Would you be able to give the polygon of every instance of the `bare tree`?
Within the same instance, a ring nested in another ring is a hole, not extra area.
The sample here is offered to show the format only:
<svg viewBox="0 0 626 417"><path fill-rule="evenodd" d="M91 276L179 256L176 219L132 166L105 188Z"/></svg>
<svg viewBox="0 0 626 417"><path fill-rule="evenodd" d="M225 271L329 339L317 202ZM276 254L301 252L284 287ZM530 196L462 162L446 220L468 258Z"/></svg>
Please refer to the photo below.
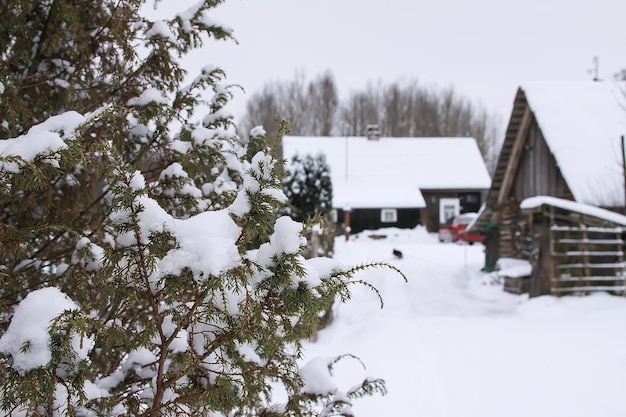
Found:
<svg viewBox="0 0 626 417"><path fill-rule="evenodd" d="M361 136L365 134L368 126L372 124L379 125L383 118L383 109L381 93L381 83L376 84L368 83L366 90L362 91L351 92L347 100L343 101L339 109L339 132L341 136Z"/></svg>
<svg viewBox="0 0 626 417"><path fill-rule="evenodd" d="M409 121L407 117L411 103L411 98L404 91L397 82L387 86L383 92L383 99L385 115L384 126L385 124L387 136L393 136L397 137L404 136L408 136L409 132Z"/></svg>
<svg viewBox="0 0 626 417"><path fill-rule="evenodd" d="M454 88L450 87L442 90L437 88L423 86L413 79L407 82L396 82L389 84L368 85L365 91L352 92L340 107L341 134L347 136L363 135L368 124L378 123L381 135L392 137L474 137L490 170L494 167L497 158L498 138L500 121L490 114L481 106L458 94Z"/></svg>
<svg viewBox="0 0 626 417"><path fill-rule="evenodd" d="M310 102L310 135L330 136L334 133L335 125L335 118L339 103L338 91L331 71L327 71L308 84L308 95Z"/></svg>
<svg viewBox="0 0 626 417"><path fill-rule="evenodd" d="M244 117L239 126L240 134L247 137L253 127L259 126L263 126L268 133L268 137L274 137L273 133L278 132L281 112L280 107L280 99L276 90L278 84L274 83L269 83L264 86L262 91L254 94L251 99L246 102L246 112Z"/></svg>
<svg viewBox="0 0 626 417"><path fill-rule="evenodd" d="M240 125L240 130L244 135L253 127L263 125L266 131L270 137L277 133L280 120L285 120L289 123L292 134L300 136L329 136L334 133L335 119L339 102L337 88L332 74L328 71L307 83L303 72L297 72L292 80L284 82L275 81L267 83L261 91L253 95L247 102L245 115Z"/></svg>
<svg viewBox="0 0 626 417"><path fill-rule="evenodd" d="M301 71L291 81L267 83L261 92L253 95L247 103L246 113L239 130L245 135L254 126L263 125L271 138L276 133L281 119L287 120L290 124L292 134L302 136L365 136L368 125L377 124L382 136L397 137L474 137L490 170L494 168L497 156L501 121L489 113L481 106L461 95L452 87L442 89L435 86L425 86L413 79L385 84L380 81L368 83L365 89L350 92L345 100L339 101L337 87L331 72L327 71L308 82Z"/></svg>

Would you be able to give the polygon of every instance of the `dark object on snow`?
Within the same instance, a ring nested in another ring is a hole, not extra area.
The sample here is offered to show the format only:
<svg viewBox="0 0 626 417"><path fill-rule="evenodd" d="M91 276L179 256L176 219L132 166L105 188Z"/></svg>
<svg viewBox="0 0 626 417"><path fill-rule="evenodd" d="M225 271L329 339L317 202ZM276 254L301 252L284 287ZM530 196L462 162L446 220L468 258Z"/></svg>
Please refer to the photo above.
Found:
<svg viewBox="0 0 626 417"><path fill-rule="evenodd" d="M379 234L370 234L372 235L368 235L368 237L374 240L385 239L386 239L387 235Z"/></svg>
<svg viewBox="0 0 626 417"><path fill-rule="evenodd" d="M403 257L403 256L402 252L396 249L393 249L393 256L397 259L402 259Z"/></svg>

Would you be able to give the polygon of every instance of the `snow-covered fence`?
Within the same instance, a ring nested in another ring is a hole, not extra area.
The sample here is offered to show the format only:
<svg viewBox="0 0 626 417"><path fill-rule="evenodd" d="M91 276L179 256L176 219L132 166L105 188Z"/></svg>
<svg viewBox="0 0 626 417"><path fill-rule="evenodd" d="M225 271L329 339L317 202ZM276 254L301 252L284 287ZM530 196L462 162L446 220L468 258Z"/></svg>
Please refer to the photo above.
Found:
<svg viewBox="0 0 626 417"><path fill-rule="evenodd" d="M578 226L552 226L550 230L552 246L551 254L555 259L555 273L552 279L552 292L557 294L576 293L587 293L595 291L604 291L617 292L623 294L626 289L624 278L624 254L623 250L624 242L622 238L624 231L622 227L589 227L582 224Z"/></svg>
<svg viewBox="0 0 626 417"><path fill-rule="evenodd" d="M533 249L531 259L533 268L530 280L530 297L548 294L558 295L575 294L585 294L602 291L626 295L626 264L624 260L624 238L626 227L626 216L596 207L550 197L536 197L522 202L522 208L529 216L529 233L533 239Z"/></svg>

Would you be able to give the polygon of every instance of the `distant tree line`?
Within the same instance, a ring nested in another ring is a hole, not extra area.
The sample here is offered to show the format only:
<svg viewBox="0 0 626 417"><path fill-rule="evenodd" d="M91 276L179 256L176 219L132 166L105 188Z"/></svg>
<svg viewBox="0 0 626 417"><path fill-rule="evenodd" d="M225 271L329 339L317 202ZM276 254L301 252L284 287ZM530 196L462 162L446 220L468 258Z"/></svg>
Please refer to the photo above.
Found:
<svg viewBox="0 0 626 417"><path fill-rule="evenodd" d="M490 170L495 166L499 143L500 119L489 113L480 105L459 94L453 87L441 88L421 85L417 80L369 83L363 90L351 91L346 98L340 100L337 86L332 73L328 71L309 80L301 73L297 73L292 80L267 82L264 87L249 98L239 129L243 134L255 126L263 125L270 135L276 134L280 120L288 120L293 136L361 136L365 134L368 125L377 124L382 136L395 137L474 137Z"/></svg>

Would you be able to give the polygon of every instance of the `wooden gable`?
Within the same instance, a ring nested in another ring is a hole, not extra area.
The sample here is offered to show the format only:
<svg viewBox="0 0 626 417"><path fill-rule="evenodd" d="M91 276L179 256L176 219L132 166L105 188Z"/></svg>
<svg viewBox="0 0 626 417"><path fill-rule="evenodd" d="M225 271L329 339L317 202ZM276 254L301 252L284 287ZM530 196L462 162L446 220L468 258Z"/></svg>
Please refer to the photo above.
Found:
<svg viewBox="0 0 626 417"><path fill-rule="evenodd" d="M623 128L614 123L618 105L612 86L600 83L590 83L574 85L556 83L525 86L518 89L505 137L484 207L477 221L470 230L483 232L486 236L486 270L494 265L498 258L507 256L524 258L528 256L528 240L532 239L527 229L527 217L520 211L520 203L527 198L538 196L548 196L574 201L580 198L579 202L611 208L611 204L604 204L599 197L603 195L613 196L624 191L615 177L611 151L620 147L615 145Z"/></svg>
<svg viewBox="0 0 626 417"><path fill-rule="evenodd" d="M476 227L484 228L487 222L499 223L502 219L502 209L513 201L519 202L526 198L538 195L546 195L565 198L571 195L565 180L560 172L556 161L548 147L522 89L518 89L505 137L493 177L491 187L488 193L486 209Z"/></svg>
<svg viewBox="0 0 626 417"><path fill-rule="evenodd" d="M498 258L503 257L528 258L528 239L525 228L525 218L520 209L520 202L526 198L538 195L545 195L563 198L571 198L571 194L554 156L549 149L523 90L519 88L517 92L505 137L493 177L491 187L487 195L485 207L476 223L472 226L472 230L485 231L497 226L497 234L491 233L486 242L488 259L486 268L490 269Z"/></svg>
<svg viewBox="0 0 626 417"><path fill-rule="evenodd" d="M558 197L568 199L574 199L566 182L558 167L556 159L548 147L542 132L535 118L533 116L529 128L525 131L526 135L524 140L523 151L516 165L510 164L510 168L515 171L509 193L501 198L508 200L512 200L520 202L527 198L540 195Z"/></svg>

